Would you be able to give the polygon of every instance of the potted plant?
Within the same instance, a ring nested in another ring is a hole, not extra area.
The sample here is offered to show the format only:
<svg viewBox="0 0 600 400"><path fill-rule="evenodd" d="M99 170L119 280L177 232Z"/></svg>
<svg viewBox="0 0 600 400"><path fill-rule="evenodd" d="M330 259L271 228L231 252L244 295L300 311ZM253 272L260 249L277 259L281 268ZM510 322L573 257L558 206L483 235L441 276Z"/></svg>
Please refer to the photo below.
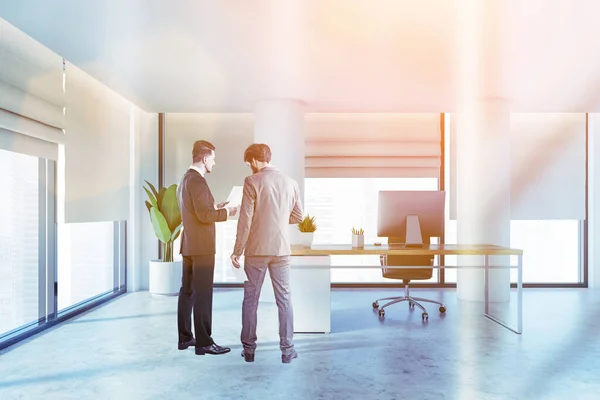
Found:
<svg viewBox="0 0 600 400"><path fill-rule="evenodd" d="M155 235L159 239L162 244L162 260L151 260L149 264L149 293L155 295L177 295L181 286L182 272L182 262L173 260L173 245L175 240L179 237L182 227L182 221L177 196L177 185L174 184L168 187L161 187L158 191L150 182L146 181L148 187L144 186L148 199L145 203L149 213Z"/></svg>
<svg viewBox="0 0 600 400"><path fill-rule="evenodd" d="M314 233L316 231L317 227L315 220L315 216L311 217L308 213L298 225L298 228L300 232L300 244L303 246L309 247L312 245Z"/></svg>
<svg viewBox="0 0 600 400"><path fill-rule="evenodd" d="M364 246L364 232L362 228L356 229L352 226L352 247L355 248L363 248Z"/></svg>

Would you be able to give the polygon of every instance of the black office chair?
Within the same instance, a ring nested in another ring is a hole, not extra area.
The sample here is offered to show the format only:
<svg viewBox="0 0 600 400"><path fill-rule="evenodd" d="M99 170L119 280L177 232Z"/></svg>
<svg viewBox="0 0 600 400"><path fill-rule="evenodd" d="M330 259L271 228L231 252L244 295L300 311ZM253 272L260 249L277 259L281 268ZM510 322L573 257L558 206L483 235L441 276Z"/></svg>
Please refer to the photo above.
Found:
<svg viewBox="0 0 600 400"><path fill-rule="evenodd" d="M422 321L428 320L428 314L425 308L419 302L427 302L439 305L439 312L443 314L446 310L445 306L440 302L434 300L416 297L411 297L409 291L409 284L411 280L427 280L431 278L433 274L433 268L418 268L396 269L384 268L387 266L433 266L434 256L390 256L382 255L380 259L382 267L382 275L386 278L402 280L405 287L405 292L404 296L398 297L391 297L379 299L371 303L374 309L379 309L378 313L380 317L385 317L385 312L384 308L397 303L408 301L409 307L412 310L416 304L422 311ZM380 307L378 302L384 300L391 300ZM399 241L389 242L392 243L399 243Z"/></svg>

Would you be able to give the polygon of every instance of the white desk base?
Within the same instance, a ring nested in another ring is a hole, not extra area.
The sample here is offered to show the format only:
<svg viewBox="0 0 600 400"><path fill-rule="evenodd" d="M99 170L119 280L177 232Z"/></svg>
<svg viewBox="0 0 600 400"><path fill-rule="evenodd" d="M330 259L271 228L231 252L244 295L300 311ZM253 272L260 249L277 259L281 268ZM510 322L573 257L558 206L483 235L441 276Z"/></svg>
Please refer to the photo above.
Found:
<svg viewBox="0 0 600 400"><path fill-rule="evenodd" d="M330 333L331 329L330 317L331 313L331 261L330 256L292 256L291 286L292 294L292 302L294 310L294 333ZM484 260L484 265L459 267L453 266L433 266L433 268L444 269L484 269L484 289L485 293L484 308L484 316L517 334L522 334L522 255L518 255L518 263L517 267L505 266L492 266L489 262L489 256L485 255ZM517 290L517 327L512 327L490 314L489 305L489 269L511 269L515 267L518 271ZM377 268L381 270L381 266L354 266L341 268ZM406 268L421 268L423 267L391 267L387 268L401 269Z"/></svg>
<svg viewBox="0 0 600 400"><path fill-rule="evenodd" d="M294 318L294 333L330 333L331 325L330 319L331 309L331 268L310 268L310 266L330 266L330 256L292 256L291 261L292 266L290 280Z"/></svg>

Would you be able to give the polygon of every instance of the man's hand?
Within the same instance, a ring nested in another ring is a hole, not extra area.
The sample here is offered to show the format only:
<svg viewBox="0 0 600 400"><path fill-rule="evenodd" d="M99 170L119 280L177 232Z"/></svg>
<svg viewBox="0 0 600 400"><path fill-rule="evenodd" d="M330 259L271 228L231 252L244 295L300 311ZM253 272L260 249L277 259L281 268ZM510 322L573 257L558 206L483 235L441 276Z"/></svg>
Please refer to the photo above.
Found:
<svg viewBox="0 0 600 400"><path fill-rule="evenodd" d="M221 209L225 207L229 202L230 201L226 201L224 202L218 203L216 206L217 209Z"/></svg>
<svg viewBox="0 0 600 400"><path fill-rule="evenodd" d="M231 258L232 263L234 267L238 269L240 268L240 264L239 259L241 257L234 254L232 254L230 258Z"/></svg>
<svg viewBox="0 0 600 400"><path fill-rule="evenodd" d="M227 207L228 215L231 217L236 215L238 208L239 207Z"/></svg>

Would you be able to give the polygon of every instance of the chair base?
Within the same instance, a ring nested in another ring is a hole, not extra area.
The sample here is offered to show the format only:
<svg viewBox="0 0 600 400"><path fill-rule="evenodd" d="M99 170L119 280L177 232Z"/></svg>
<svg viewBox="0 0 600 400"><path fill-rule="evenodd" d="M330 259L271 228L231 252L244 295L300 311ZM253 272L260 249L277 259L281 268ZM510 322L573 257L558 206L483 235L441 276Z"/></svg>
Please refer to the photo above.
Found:
<svg viewBox="0 0 600 400"><path fill-rule="evenodd" d="M439 311L442 315L447 311L443 303L434 300L417 297L411 297L409 291L409 287L407 284L405 287L405 296L382 298L377 300L372 303L374 309L379 309L379 316L384 318L385 314L384 308L400 302L409 301L409 307L412 308L416 305L423 311L422 316L422 320L428 320L428 315L427 311L423 305L418 302L424 302L433 303L439 305ZM384 300L391 300L380 307L378 302Z"/></svg>

